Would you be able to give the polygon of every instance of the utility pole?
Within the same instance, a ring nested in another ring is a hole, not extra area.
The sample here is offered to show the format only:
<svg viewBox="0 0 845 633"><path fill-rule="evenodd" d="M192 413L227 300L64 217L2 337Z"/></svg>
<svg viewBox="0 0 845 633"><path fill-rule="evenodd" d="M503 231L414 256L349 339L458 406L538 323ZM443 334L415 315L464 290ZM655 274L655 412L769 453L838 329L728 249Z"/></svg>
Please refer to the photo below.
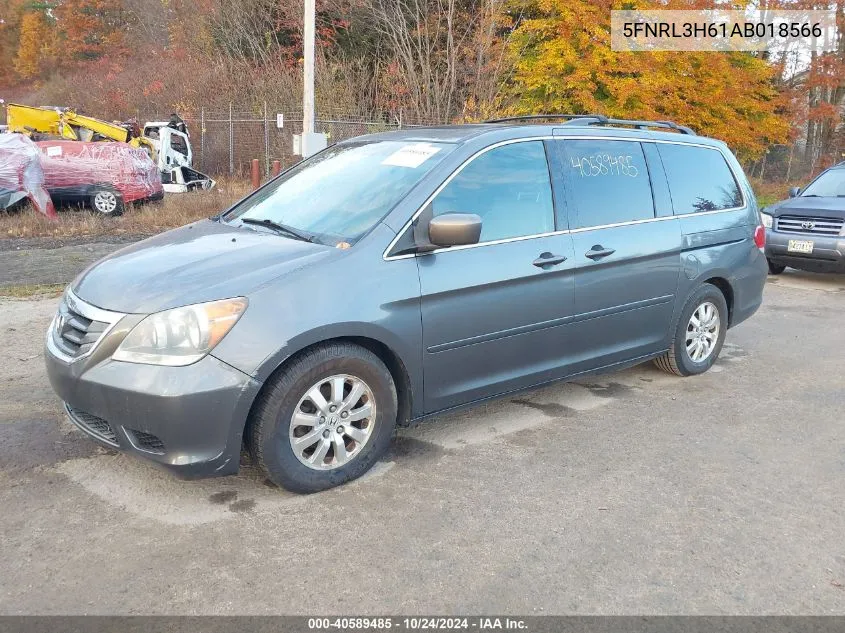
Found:
<svg viewBox="0 0 845 633"><path fill-rule="evenodd" d="M315 133L315 29L315 21L316 17L315 0L304 0L303 56L303 130L300 143L301 155L305 158L325 148L327 143L326 135Z"/></svg>
<svg viewBox="0 0 845 633"><path fill-rule="evenodd" d="M314 132L315 107L314 88L315 90L314 67L315 45L315 0L304 0L304 20L303 43L304 49L303 53L304 61L303 76L304 80L303 93L303 138Z"/></svg>

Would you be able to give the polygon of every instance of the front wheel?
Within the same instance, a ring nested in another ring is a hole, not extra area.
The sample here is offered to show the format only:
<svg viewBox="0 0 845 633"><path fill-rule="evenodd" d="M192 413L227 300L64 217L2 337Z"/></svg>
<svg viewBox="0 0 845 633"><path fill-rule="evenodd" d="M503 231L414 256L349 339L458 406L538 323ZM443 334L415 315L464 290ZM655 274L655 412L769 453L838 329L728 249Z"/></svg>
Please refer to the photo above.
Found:
<svg viewBox="0 0 845 633"><path fill-rule="evenodd" d="M687 301L676 324L674 336L670 349L654 361L657 366L665 371L681 376L687 376L700 374L708 370L716 361L723 345L728 324L728 309L724 294L716 287L708 283L700 287Z"/></svg>
<svg viewBox="0 0 845 633"><path fill-rule="evenodd" d="M108 216L117 216L121 215L124 209L123 201L119 195L114 189L107 187L102 187L95 190L90 196L90 204L92 209L100 214Z"/></svg>
<svg viewBox="0 0 845 633"><path fill-rule="evenodd" d="M319 346L297 357L267 384L250 418L246 442L253 460L263 470L271 481L293 492L310 493L330 488L362 476L386 451L395 428L398 407L396 389L390 372L381 360L367 349L349 343L333 343Z"/></svg>

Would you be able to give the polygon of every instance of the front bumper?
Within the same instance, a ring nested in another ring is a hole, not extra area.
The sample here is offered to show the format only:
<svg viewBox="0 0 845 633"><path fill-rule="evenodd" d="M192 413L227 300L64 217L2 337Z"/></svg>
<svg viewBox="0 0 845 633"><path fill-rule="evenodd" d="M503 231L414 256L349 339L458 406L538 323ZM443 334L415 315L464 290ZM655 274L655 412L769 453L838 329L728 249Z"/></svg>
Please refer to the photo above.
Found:
<svg viewBox="0 0 845 633"><path fill-rule="evenodd" d="M45 354L47 372L52 387L65 404L70 421L101 444L150 460L183 477L190 478L234 474L238 471L244 424L260 384L249 376L210 355L191 365L183 367L164 367L115 361L96 355L72 363L55 356L48 344Z"/></svg>
<svg viewBox="0 0 845 633"><path fill-rule="evenodd" d="M845 272L845 237L827 236L821 236L810 234L780 232L767 228L765 253L767 258L776 263L804 270L823 272ZM790 240L809 240L814 242L813 252L808 254L788 252L788 244Z"/></svg>

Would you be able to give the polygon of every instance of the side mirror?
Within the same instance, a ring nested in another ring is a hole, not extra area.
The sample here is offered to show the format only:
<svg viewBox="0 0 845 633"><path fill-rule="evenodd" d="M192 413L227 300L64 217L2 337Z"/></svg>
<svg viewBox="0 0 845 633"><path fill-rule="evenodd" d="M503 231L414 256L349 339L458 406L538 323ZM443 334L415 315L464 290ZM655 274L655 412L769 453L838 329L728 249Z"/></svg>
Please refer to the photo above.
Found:
<svg viewBox="0 0 845 633"><path fill-rule="evenodd" d="M798 187L793 187L789 189L789 197L794 197L798 196L802 188Z"/></svg>
<svg viewBox="0 0 845 633"><path fill-rule="evenodd" d="M437 247L445 247L475 244L479 242L482 225L482 220L477 214L449 213L432 218L429 223L429 241Z"/></svg>

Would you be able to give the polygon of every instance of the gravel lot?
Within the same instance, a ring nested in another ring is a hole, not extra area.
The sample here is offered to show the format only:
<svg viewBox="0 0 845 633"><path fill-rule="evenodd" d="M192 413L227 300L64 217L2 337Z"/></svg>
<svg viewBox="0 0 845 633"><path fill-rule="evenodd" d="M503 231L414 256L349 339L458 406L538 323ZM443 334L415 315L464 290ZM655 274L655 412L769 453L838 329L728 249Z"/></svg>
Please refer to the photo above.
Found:
<svg viewBox="0 0 845 633"><path fill-rule="evenodd" d="M301 614L478 613L845 614L845 327L845 277L804 275L790 271L768 283L764 306L754 318L729 333L722 357L712 371L698 378L676 379L648 366L534 391L401 432L390 454L366 479L307 498L276 490L248 467L238 476L185 483L133 458L99 449L65 421L44 375L41 342L57 299L0 301L0 614Z"/></svg>

